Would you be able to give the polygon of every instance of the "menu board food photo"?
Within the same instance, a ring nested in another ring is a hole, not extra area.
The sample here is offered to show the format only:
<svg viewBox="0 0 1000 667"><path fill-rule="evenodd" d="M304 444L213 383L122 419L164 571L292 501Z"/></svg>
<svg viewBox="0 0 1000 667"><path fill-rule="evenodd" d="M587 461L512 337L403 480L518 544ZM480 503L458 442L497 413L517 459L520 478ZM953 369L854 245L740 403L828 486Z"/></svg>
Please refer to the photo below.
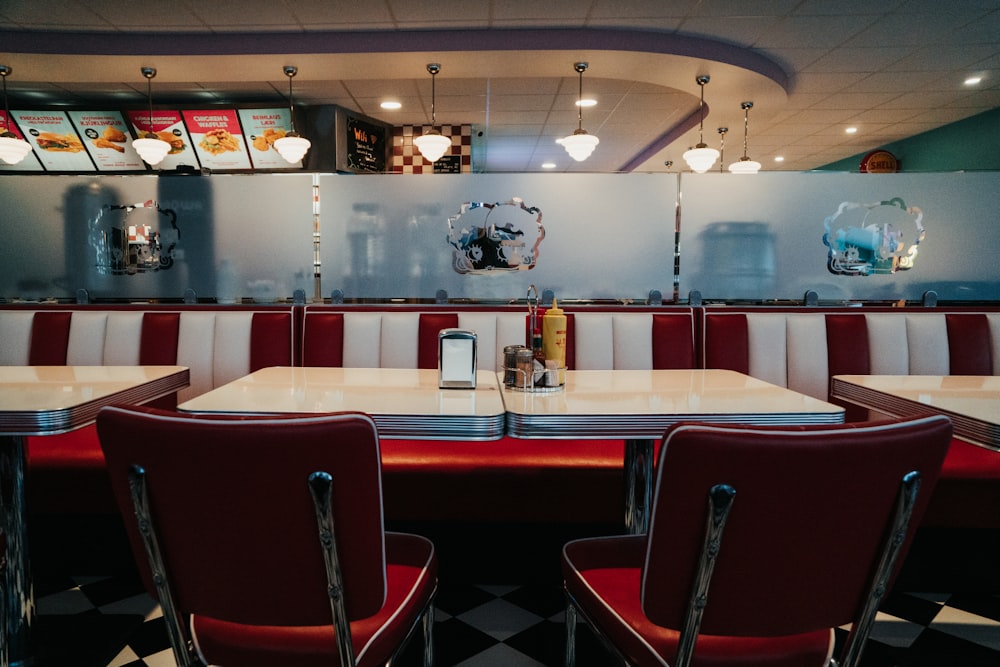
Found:
<svg viewBox="0 0 1000 667"><path fill-rule="evenodd" d="M236 111L227 109L213 109L211 110L184 110L182 113L200 162L203 167L214 169L251 169L250 160Z"/></svg>
<svg viewBox="0 0 1000 667"><path fill-rule="evenodd" d="M160 139L171 145L166 157L155 167L162 170L175 169L180 166L190 166L195 168L199 166L195 152L191 146L191 140L185 128L181 113L175 110L154 110L151 118L148 111L129 111L128 116L137 136L141 137L150 131Z"/></svg>
<svg viewBox="0 0 1000 667"><path fill-rule="evenodd" d="M15 164L9 164L3 160L0 160L0 170L19 171L42 171L43 168L32 150L23 158ZM0 132L8 131L13 134L18 139L24 140L24 136L13 122L7 116L4 110L0 108Z"/></svg>
<svg viewBox="0 0 1000 667"><path fill-rule="evenodd" d="M12 111L11 113L27 141L31 144L44 167L51 171L94 171L94 165L83 143L66 114L59 111Z"/></svg>
<svg viewBox="0 0 1000 667"><path fill-rule="evenodd" d="M285 160L274 147L274 142L285 136L291 129L290 113L288 109L239 109L239 117L249 148L250 158L255 169L277 169L302 168L302 162L290 163Z"/></svg>
<svg viewBox="0 0 1000 667"><path fill-rule="evenodd" d="M129 170L145 170L145 165L132 146L130 134L121 113L114 111L69 111L69 116L81 136L85 139L84 143L98 169L102 171Z"/></svg>

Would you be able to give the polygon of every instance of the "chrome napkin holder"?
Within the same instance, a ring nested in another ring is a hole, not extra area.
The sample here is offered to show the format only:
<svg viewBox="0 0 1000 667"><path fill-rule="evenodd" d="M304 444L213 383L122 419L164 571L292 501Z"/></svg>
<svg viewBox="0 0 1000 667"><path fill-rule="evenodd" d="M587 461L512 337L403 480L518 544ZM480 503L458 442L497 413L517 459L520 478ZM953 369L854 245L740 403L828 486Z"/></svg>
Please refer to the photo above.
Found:
<svg viewBox="0 0 1000 667"><path fill-rule="evenodd" d="M439 389L476 389L477 353L477 335L474 331L452 328L439 330L438 341L438 363Z"/></svg>

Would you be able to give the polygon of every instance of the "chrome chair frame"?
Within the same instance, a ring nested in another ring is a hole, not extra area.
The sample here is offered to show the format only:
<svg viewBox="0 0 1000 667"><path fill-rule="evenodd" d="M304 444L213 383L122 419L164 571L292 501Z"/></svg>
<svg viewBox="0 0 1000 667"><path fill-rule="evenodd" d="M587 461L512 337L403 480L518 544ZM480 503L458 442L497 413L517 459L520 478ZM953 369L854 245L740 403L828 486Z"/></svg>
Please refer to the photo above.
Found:
<svg viewBox="0 0 1000 667"><path fill-rule="evenodd" d="M133 464L129 471L129 485L133 507L166 625L169 639L178 667L203 667L175 602L152 516L145 469L141 466ZM337 637L340 667L355 667L356 663L353 651L351 632L343 594L344 588L334 529L332 502L333 477L329 473L317 471L310 474L307 481L316 514L319 543L322 551L327 578L327 593L330 599L332 624ZM424 642L424 667L433 667L433 599L420 618ZM416 627L416 623L390 660L389 665L408 643Z"/></svg>
<svg viewBox="0 0 1000 667"><path fill-rule="evenodd" d="M829 667L858 667L865 643L869 636L880 604L887 591L890 577L906 536L921 484L921 474L917 471L911 471L902 477L892 518L887 522L885 542L864 603L852 624L839 661L831 658ZM704 539L688 605L686 611L676 657L672 667L690 667L707 599L716 557L720 550L726 521L735 499L736 490L726 484L718 484L709 489L708 510ZM572 596L567 593L565 667L575 667L575 646L577 618L582 616L606 648L626 665L628 661L588 618Z"/></svg>

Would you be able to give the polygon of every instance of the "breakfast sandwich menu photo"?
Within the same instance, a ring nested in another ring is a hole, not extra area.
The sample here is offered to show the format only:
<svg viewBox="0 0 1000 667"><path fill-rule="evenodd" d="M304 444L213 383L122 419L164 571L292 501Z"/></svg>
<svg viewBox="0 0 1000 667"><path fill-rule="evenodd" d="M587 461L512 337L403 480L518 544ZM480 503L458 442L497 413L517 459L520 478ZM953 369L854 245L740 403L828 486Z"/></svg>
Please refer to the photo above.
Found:
<svg viewBox="0 0 1000 667"><path fill-rule="evenodd" d="M49 171L94 171L94 166L81 138L77 133L67 115L59 111L12 111L11 114L28 142L32 145L40 161Z"/></svg>
<svg viewBox="0 0 1000 667"><path fill-rule="evenodd" d="M182 113L200 162L203 167L214 169L251 169L250 160L236 110L232 109L212 109L208 110L184 110Z"/></svg>
<svg viewBox="0 0 1000 667"><path fill-rule="evenodd" d="M114 111L68 111L69 116L84 141L85 145L98 169L102 171L129 170L140 170L145 168L144 163L133 148L131 136L121 113Z"/></svg>
<svg viewBox="0 0 1000 667"><path fill-rule="evenodd" d="M180 112L175 110L154 110L151 119L148 111L129 111L128 116L137 137L142 137L148 132L154 133L158 138L167 142L171 146L166 157L155 168L165 170L175 169L179 166L184 165L198 168L198 161L191 144L191 140L185 128Z"/></svg>

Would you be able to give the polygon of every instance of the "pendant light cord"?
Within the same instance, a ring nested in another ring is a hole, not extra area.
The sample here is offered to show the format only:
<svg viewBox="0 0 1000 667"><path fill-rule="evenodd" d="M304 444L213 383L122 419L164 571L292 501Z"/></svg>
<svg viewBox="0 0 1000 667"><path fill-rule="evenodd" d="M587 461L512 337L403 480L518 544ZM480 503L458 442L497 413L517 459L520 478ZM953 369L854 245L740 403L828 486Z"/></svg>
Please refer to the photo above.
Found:
<svg viewBox="0 0 1000 667"><path fill-rule="evenodd" d="M152 76L147 76L147 96L149 108L148 129L147 131L151 133L153 132L153 110L152 105L151 86L151 82Z"/></svg>
<svg viewBox="0 0 1000 667"><path fill-rule="evenodd" d="M582 130L582 85L583 69L578 66L579 77L579 81L578 100L577 104L578 108L578 130Z"/></svg>
<svg viewBox="0 0 1000 667"><path fill-rule="evenodd" d="M749 109L753 107L753 102L743 102L742 106L745 112L744 133L744 147L743 160L749 160L748 153L748 117Z"/></svg>
<svg viewBox="0 0 1000 667"><path fill-rule="evenodd" d="M10 129L11 119L7 91L7 75L10 73L11 69L5 66L2 71L4 104L5 115L4 122L4 130L3 134L13 134Z"/></svg>
<svg viewBox="0 0 1000 667"><path fill-rule="evenodd" d="M290 132L295 132L294 119L294 109L293 86L293 78L298 71L293 68L286 68L285 72L288 77L289 83L289 90Z"/></svg>
<svg viewBox="0 0 1000 667"><path fill-rule="evenodd" d="M699 143L702 144L704 143L703 136L704 112L704 88L705 84L699 80L700 88L700 102L699 106L700 122L700 127L699 132L700 138Z"/></svg>
<svg viewBox="0 0 1000 667"><path fill-rule="evenodd" d="M432 122L431 124L432 130L436 122L436 76L439 71L436 66L429 66L432 77Z"/></svg>

